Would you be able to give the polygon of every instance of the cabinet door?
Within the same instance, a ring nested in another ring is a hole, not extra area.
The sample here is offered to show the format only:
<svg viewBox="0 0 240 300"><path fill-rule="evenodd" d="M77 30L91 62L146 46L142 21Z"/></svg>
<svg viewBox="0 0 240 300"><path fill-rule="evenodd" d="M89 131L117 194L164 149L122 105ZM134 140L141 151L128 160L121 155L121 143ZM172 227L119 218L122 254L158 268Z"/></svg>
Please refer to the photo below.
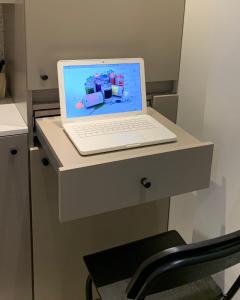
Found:
<svg viewBox="0 0 240 300"><path fill-rule="evenodd" d="M123 0L119 2L106 0L67 0L25 0L26 6L27 59L28 75L28 89L33 90L57 88L57 79L56 64L59 59L106 58L123 57L144 57L146 67L146 81L178 80L185 0ZM42 80L40 75L48 75L48 80Z"/></svg>
<svg viewBox="0 0 240 300"><path fill-rule="evenodd" d="M27 135L20 135L18 136L0 138L0 246L0 299L9 300L28 300L32 299L31 284L31 264L30 241L30 224L29 209L28 186L28 158ZM16 150L15 152L11 150Z"/></svg>
<svg viewBox="0 0 240 300"><path fill-rule="evenodd" d="M38 148L34 148L30 151L31 165L31 184L32 206L33 232L34 270L34 288L35 300L74 300L85 299L85 282L87 275L87 271L83 261L83 256L92 253L118 245L127 243L131 241L154 235L167 230L169 207L169 199L164 199L154 202L140 205L92 217L86 218L72 222L60 223L58 216L58 185L57 176L51 165L44 167L41 161L45 154L40 152Z"/></svg>

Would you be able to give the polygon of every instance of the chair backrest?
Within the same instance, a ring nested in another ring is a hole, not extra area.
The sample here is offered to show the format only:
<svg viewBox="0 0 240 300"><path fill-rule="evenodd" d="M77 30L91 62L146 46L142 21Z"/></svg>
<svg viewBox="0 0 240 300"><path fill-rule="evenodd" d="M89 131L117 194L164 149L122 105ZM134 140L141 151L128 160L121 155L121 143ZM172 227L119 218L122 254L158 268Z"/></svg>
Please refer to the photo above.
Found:
<svg viewBox="0 0 240 300"><path fill-rule="evenodd" d="M174 288L181 285L193 282L221 271L240 262L240 231L239 231L217 238L192 244L171 248L163 251L151 257L141 264L128 286L127 291L127 297L131 299L143 299L150 294Z"/></svg>

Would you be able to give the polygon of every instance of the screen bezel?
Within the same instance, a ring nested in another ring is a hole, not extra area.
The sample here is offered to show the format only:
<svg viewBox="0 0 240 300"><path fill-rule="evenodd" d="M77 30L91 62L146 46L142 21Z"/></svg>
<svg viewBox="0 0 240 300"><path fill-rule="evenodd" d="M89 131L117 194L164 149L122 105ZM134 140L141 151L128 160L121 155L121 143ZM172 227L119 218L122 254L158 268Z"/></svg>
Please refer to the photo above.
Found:
<svg viewBox="0 0 240 300"><path fill-rule="evenodd" d="M146 101L145 73L144 68L144 60L141 58L125 58L121 59L102 59L80 60L62 60L58 61L57 65L58 75L59 95L60 101L61 117L62 123L82 122L101 119L120 117L124 117L146 113L147 108ZM92 66L90 65L113 64L132 64L137 62L140 66L141 93L142 97L142 109L138 111L126 112L117 113L109 114L103 114L95 116L82 116L74 118L67 118L66 103L65 91L64 86L64 66L78 66L87 65Z"/></svg>

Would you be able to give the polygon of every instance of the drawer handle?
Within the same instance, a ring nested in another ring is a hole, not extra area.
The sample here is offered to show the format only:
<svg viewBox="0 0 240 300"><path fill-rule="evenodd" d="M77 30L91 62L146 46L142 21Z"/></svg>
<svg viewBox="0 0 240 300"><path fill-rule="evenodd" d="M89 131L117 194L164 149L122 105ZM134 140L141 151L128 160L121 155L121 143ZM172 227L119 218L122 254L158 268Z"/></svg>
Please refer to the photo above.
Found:
<svg viewBox="0 0 240 300"><path fill-rule="evenodd" d="M43 81L47 81L49 77L47 76L49 75L44 74L46 75L41 75L41 78Z"/></svg>
<svg viewBox="0 0 240 300"><path fill-rule="evenodd" d="M141 180L141 184L147 189L149 189L150 188L152 184L151 181L146 178L144 178Z"/></svg>
<svg viewBox="0 0 240 300"><path fill-rule="evenodd" d="M11 155L15 156L16 154L17 156L18 150L16 149L11 149L10 151Z"/></svg>

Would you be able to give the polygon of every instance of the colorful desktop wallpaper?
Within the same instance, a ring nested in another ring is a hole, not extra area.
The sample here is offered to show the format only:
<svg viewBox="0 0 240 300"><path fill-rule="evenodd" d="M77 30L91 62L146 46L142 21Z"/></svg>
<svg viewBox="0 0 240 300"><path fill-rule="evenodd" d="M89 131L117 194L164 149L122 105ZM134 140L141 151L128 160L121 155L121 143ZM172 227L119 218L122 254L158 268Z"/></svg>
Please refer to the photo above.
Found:
<svg viewBox="0 0 240 300"><path fill-rule="evenodd" d="M66 108L67 118L74 118L86 116L92 116L104 114L108 114L138 111L142 110L141 80L140 73L140 65L136 63L132 64L122 64L102 65L80 66L64 66L64 83L66 103Z"/></svg>

